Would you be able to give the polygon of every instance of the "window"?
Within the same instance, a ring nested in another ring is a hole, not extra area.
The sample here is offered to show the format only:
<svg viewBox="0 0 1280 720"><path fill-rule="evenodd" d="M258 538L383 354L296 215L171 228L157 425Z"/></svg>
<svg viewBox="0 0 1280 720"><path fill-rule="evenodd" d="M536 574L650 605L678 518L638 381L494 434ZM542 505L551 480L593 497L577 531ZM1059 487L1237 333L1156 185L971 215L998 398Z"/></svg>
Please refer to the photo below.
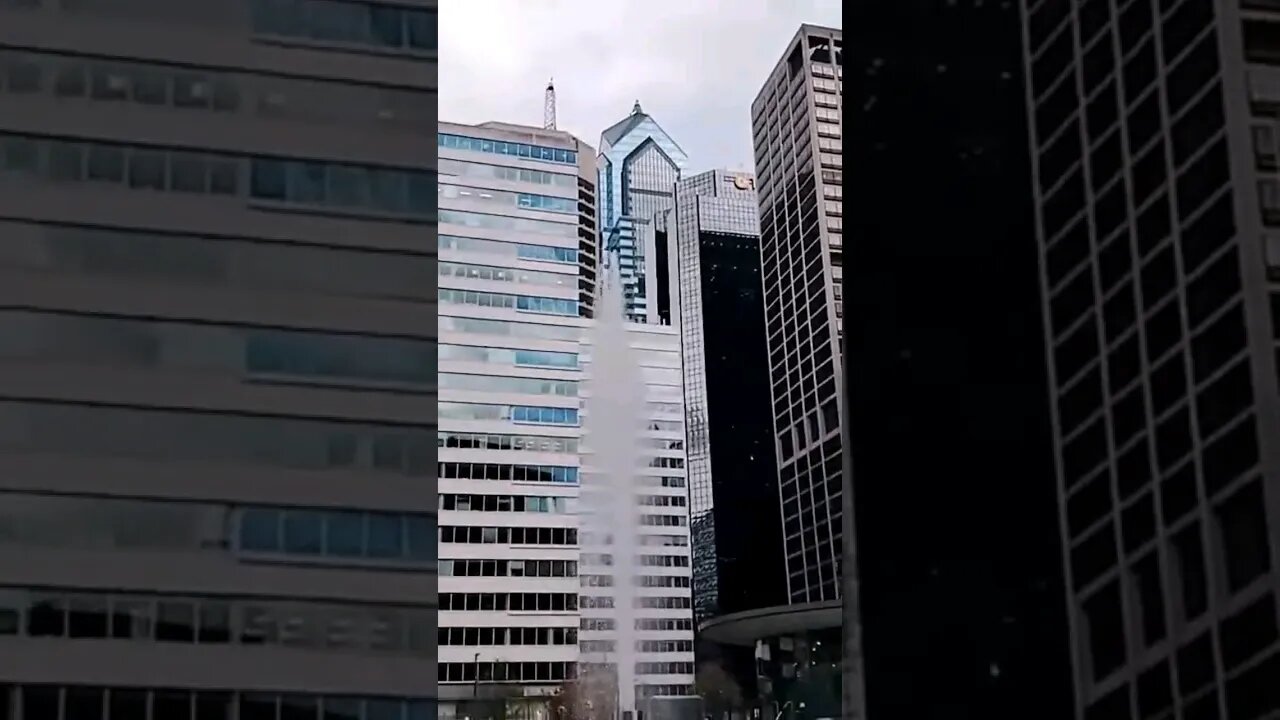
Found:
<svg viewBox="0 0 1280 720"><path fill-rule="evenodd" d="M442 148L504 155L572 165L577 165L577 152L572 150L537 146L519 143L494 141L443 133L438 135L438 145Z"/></svg>
<svg viewBox="0 0 1280 720"><path fill-rule="evenodd" d="M1123 617L1118 583L1112 581L1084 602L1083 610L1086 632L1088 657L1094 681L1100 681L1124 663L1126 658L1126 644Z"/></svg>
<svg viewBox="0 0 1280 720"><path fill-rule="evenodd" d="M1269 571L1271 564L1268 529L1263 490L1259 480L1254 480L1221 503L1215 510L1227 589L1231 593L1238 592Z"/></svg>
<svg viewBox="0 0 1280 720"><path fill-rule="evenodd" d="M1208 597L1208 581L1203 546L1200 535L1199 523L1193 523L1173 538L1172 542L1177 571L1176 576L1180 599L1181 613L1183 620L1189 622L1198 617L1207 609Z"/></svg>
<svg viewBox="0 0 1280 720"><path fill-rule="evenodd" d="M416 53L434 50L436 45L436 25L435 10L342 0L253 0L253 27L259 33L298 39L338 43L374 49Z"/></svg>

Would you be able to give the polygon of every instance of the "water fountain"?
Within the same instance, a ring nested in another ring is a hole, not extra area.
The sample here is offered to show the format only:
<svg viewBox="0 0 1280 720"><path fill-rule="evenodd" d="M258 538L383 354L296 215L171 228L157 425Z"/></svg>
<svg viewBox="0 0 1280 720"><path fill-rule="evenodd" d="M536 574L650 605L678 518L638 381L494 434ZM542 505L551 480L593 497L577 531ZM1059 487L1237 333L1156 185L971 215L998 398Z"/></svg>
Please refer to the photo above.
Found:
<svg viewBox="0 0 1280 720"><path fill-rule="evenodd" d="M634 489L641 460L640 439L645 431L645 386L635 355L630 349L624 314L622 281L619 276L616 258L612 258L600 295L593 332L589 378L591 393L585 403L584 438L592 452L589 459L590 472L583 473L580 509L584 553L602 553L612 556L612 565L589 571L611 578L615 645L602 662L616 666L614 705L619 719L635 711L636 613L636 586L639 525Z"/></svg>

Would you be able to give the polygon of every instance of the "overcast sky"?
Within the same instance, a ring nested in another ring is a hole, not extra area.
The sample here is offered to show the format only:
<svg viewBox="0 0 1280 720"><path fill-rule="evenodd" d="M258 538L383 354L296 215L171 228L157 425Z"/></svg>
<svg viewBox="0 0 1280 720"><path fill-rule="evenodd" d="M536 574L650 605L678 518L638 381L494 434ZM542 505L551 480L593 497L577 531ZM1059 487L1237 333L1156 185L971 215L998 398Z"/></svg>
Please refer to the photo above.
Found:
<svg viewBox="0 0 1280 720"><path fill-rule="evenodd" d="M445 0L440 3L439 104L441 121L474 124L490 120L541 125L547 79L555 77L559 127L598 148L600 131L629 114L636 99L689 155L691 172L717 168L752 170L750 104L801 22L842 27L840 0Z"/></svg>

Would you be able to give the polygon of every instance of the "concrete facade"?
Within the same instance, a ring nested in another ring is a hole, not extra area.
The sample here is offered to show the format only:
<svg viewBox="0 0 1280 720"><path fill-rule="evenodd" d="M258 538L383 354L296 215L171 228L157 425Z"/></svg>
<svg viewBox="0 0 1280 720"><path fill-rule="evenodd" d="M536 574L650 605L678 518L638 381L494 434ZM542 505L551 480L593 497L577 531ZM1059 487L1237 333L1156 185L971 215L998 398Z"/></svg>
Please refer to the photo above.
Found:
<svg viewBox="0 0 1280 720"><path fill-rule="evenodd" d="M30 718L91 717L275 717L274 711L347 713L344 717L434 717L436 658L435 329L435 2L380 7L338 3L298 16L263 3L129 2L122 0L44 0L0 5L0 387L0 716ZM345 11L346 31L326 32L323 12Z"/></svg>

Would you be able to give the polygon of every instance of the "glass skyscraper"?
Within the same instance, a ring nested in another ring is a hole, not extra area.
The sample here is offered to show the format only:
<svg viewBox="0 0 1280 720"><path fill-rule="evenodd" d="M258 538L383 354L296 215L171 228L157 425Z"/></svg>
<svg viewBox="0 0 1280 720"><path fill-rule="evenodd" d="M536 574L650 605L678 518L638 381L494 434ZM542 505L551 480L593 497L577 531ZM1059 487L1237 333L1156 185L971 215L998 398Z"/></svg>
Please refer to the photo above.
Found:
<svg viewBox="0 0 1280 720"><path fill-rule="evenodd" d="M601 235L604 255L612 262L617 261L624 284L626 316L635 323L670 324L670 300L659 288L659 276L665 274L671 261L664 246L656 242L655 216L673 207L675 185L687 163L687 155L637 102L629 116L602 132L598 162Z"/></svg>
<svg viewBox="0 0 1280 720"><path fill-rule="evenodd" d="M744 388L762 386L769 376L760 262L758 209L754 177L748 174L710 171L682 179L676 184L675 207L665 218L670 231L667 240L677 258L678 325L681 334L686 398L695 618L700 622L721 613L733 613L787 602L786 573L782 553L781 521L771 405L767 394L743 392Z"/></svg>

